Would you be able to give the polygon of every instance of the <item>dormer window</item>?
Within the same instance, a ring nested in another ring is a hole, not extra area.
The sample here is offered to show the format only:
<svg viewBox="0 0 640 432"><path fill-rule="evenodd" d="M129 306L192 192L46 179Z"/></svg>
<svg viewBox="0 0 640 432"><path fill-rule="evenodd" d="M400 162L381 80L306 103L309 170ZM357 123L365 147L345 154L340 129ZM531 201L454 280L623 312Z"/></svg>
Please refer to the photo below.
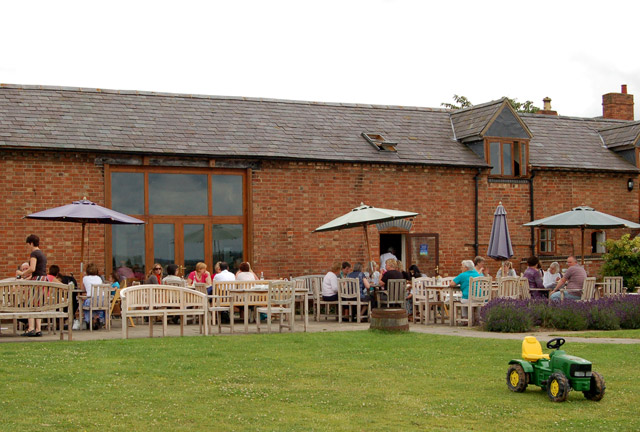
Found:
<svg viewBox="0 0 640 432"><path fill-rule="evenodd" d="M370 133L364 133L360 134L372 145L379 151L397 152L396 147L398 143L389 141L384 137L380 134Z"/></svg>
<svg viewBox="0 0 640 432"><path fill-rule="evenodd" d="M497 177L523 177L527 176L528 154L528 140L518 139L517 140L501 138L485 138L485 159L492 167L490 175Z"/></svg>

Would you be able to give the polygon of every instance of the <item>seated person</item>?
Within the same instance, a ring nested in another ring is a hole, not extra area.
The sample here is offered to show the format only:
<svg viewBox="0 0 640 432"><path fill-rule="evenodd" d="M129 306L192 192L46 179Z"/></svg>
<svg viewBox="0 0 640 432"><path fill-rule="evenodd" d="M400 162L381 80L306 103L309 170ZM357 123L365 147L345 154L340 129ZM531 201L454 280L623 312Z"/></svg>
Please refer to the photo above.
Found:
<svg viewBox="0 0 640 432"><path fill-rule="evenodd" d="M468 303L469 286L470 278L475 277L479 277L483 275L477 271L476 266L473 261L469 260L463 260L461 263L461 268L462 272L453 279L449 285L453 287L459 285L461 289L462 295L461 303ZM462 308L462 318L468 318L468 312L467 308Z"/></svg>
<svg viewBox="0 0 640 432"><path fill-rule="evenodd" d="M364 273L362 271L363 267L361 263L356 263L353 268L353 271L346 276L350 278L358 279L360 292L361 301L368 303L370 300L369 292L370 284ZM364 305L361 312L362 315L366 314L367 309L367 305Z"/></svg>
<svg viewBox="0 0 640 432"><path fill-rule="evenodd" d="M182 278L177 275L178 269L178 265L174 264L169 264L166 269L167 273L167 276L162 279L162 283L165 284L168 282L185 282Z"/></svg>
<svg viewBox="0 0 640 432"><path fill-rule="evenodd" d="M385 262L385 266L387 271L383 274L379 284L384 287L386 283L389 279L405 279L404 274L398 270L398 260L391 258Z"/></svg>
<svg viewBox="0 0 640 432"><path fill-rule="evenodd" d="M54 264L49 267L49 270L47 276L47 280L50 282L62 283L62 281L59 274L60 273L60 269L58 265Z"/></svg>
<svg viewBox="0 0 640 432"><path fill-rule="evenodd" d="M19 270L22 272L26 272L29 268L30 267L28 262L25 262L20 265ZM32 278L31 274L30 274L25 277L24 275L15 278L20 279L29 280Z"/></svg>
<svg viewBox="0 0 640 432"><path fill-rule="evenodd" d="M342 268L340 262L335 262L332 266L330 271L324 276L322 286L321 294L324 301L338 301L338 276Z"/></svg>
<svg viewBox="0 0 640 432"><path fill-rule="evenodd" d="M529 289L536 288L544 288L542 277L538 268L539 264L539 260L536 256L532 256L527 259L527 263L528 267L525 271L523 276L529 280ZM539 291L531 291L531 297L547 297L547 292L543 293Z"/></svg>
<svg viewBox="0 0 640 432"><path fill-rule="evenodd" d="M162 267L159 263L155 263L152 268L152 269L147 276L147 279L145 280L145 284L162 284L162 271L163 271Z"/></svg>
<svg viewBox="0 0 640 432"><path fill-rule="evenodd" d="M557 284L558 280L562 278L562 274L560 270L559 262L552 262L548 269L548 271L544 272L543 283L544 287L548 289L553 289Z"/></svg>
<svg viewBox="0 0 640 432"><path fill-rule="evenodd" d="M207 270L207 265L203 262L198 262L194 271L191 272L188 276L188 284L192 286L196 283L205 283L209 288L212 283L212 279L211 275Z"/></svg>
<svg viewBox="0 0 640 432"><path fill-rule="evenodd" d="M414 264L409 267L409 277L410 275L411 279L416 278L426 277L426 274L422 273L418 267Z"/></svg>
<svg viewBox="0 0 640 432"><path fill-rule="evenodd" d="M228 263L223 261L219 263L220 268L220 272L215 275L213 279L213 280L220 281L235 281L236 279L235 275L233 273L229 272L228 267L229 269Z"/></svg>
<svg viewBox="0 0 640 432"><path fill-rule="evenodd" d="M380 280L381 275L379 270L379 266L375 261L371 261L371 263L370 267L372 268L371 281L374 285L378 285Z"/></svg>
<svg viewBox="0 0 640 432"><path fill-rule="evenodd" d="M352 272L352 267L350 263L346 261L342 263L341 270L339 277L341 278L345 278L349 276L347 275Z"/></svg>
<svg viewBox="0 0 640 432"><path fill-rule="evenodd" d="M236 280L241 281L249 281L258 280L257 275L252 271L249 262L242 262L239 267L239 271L236 274Z"/></svg>
<svg viewBox="0 0 640 432"><path fill-rule="evenodd" d="M496 278L509 277L517 277L517 274L513 267L512 263L507 260L502 263L502 264L496 275Z"/></svg>
<svg viewBox="0 0 640 432"><path fill-rule="evenodd" d="M564 296L565 299L572 300L581 300L583 284L587 276L586 272L582 266L580 266L574 256L569 256L567 262L568 268L563 277L558 281L556 286L551 293L550 298L555 301L561 300L562 296L560 289L566 284L567 291Z"/></svg>
<svg viewBox="0 0 640 432"><path fill-rule="evenodd" d="M83 303L83 307L88 307L90 304L90 299L93 294L93 286L104 283L99 275L98 265L91 263L87 266L86 271L87 275L83 277L83 287L86 293L86 298ZM106 322L105 317L105 311L103 310L93 312L93 317L89 317L89 310L85 310L83 316L84 322L88 325L93 325L95 329Z"/></svg>

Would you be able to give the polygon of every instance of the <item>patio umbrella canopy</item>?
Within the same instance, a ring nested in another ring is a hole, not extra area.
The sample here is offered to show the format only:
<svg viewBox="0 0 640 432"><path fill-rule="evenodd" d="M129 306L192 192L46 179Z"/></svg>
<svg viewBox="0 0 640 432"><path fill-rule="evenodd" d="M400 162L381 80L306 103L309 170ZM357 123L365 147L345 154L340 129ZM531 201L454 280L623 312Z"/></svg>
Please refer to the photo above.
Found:
<svg viewBox="0 0 640 432"><path fill-rule="evenodd" d="M487 254L491 258L499 260L507 260L513 256L513 250L508 227L506 215L507 213L501 202L500 202L494 214L494 219L488 247Z"/></svg>
<svg viewBox="0 0 640 432"><path fill-rule="evenodd" d="M81 200L75 201L71 204L66 205L42 211L25 216L25 218L31 219L82 223L81 265L81 272L83 271L85 227L86 223L93 224L143 224L146 222L96 204L86 199L86 197Z"/></svg>
<svg viewBox="0 0 640 432"><path fill-rule="evenodd" d="M533 227L540 227L552 229L575 228L580 228L582 233L582 242L581 246L582 264L584 264L584 233L585 229L610 229L621 228L640 229L640 224L601 212L597 211L590 207L584 206L580 206L568 211L524 224L524 226Z"/></svg>
<svg viewBox="0 0 640 432"><path fill-rule="evenodd" d="M366 205L362 202L361 205L353 209L348 213L333 220L315 229L313 232L321 232L347 229L360 226L364 227L368 253L369 257L369 264L372 261L367 227L371 224L414 217L419 215L418 213L378 208Z"/></svg>

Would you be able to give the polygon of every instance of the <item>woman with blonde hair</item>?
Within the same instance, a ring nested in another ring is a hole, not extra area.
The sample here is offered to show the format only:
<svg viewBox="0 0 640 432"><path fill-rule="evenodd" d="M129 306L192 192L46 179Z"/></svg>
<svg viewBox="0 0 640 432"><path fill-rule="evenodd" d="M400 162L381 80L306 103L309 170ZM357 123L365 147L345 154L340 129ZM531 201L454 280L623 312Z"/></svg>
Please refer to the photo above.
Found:
<svg viewBox="0 0 640 432"><path fill-rule="evenodd" d="M154 263L154 264L149 272L145 281L145 284L162 284L162 276L163 270L162 266L158 263Z"/></svg>
<svg viewBox="0 0 640 432"><path fill-rule="evenodd" d="M212 284L212 278L210 273L206 270L207 268L206 264L202 262L198 262L196 265L196 269L188 275L188 281L189 285L193 286L195 282L200 283L205 283L209 288Z"/></svg>

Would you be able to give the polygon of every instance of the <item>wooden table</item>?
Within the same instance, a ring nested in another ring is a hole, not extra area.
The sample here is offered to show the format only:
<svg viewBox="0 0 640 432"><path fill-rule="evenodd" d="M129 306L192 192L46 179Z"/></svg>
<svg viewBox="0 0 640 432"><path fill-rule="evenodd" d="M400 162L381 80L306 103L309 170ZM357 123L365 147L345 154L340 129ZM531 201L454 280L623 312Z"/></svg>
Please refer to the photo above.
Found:
<svg viewBox="0 0 640 432"><path fill-rule="evenodd" d="M449 326L455 326L454 315L454 292L461 289L459 285L453 286L431 285L424 285L425 289L435 289L442 290L447 292L449 297L448 301L449 311Z"/></svg>
<svg viewBox="0 0 640 432"><path fill-rule="evenodd" d="M241 302L244 307L244 329L246 334L248 332L249 316L249 306L267 306L268 286L265 284L263 288L239 289L231 289L230 292L234 294L234 304L240 306ZM308 290L305 288L295 289L295 297L303 300L303 319L304 331L307 332L308 322ZM229 319L233 319L232 315ZM258 315L255 319L259 319ZM295 309L295 302L293 306ZM253 294L254 298L251 298Z"/></svg>

